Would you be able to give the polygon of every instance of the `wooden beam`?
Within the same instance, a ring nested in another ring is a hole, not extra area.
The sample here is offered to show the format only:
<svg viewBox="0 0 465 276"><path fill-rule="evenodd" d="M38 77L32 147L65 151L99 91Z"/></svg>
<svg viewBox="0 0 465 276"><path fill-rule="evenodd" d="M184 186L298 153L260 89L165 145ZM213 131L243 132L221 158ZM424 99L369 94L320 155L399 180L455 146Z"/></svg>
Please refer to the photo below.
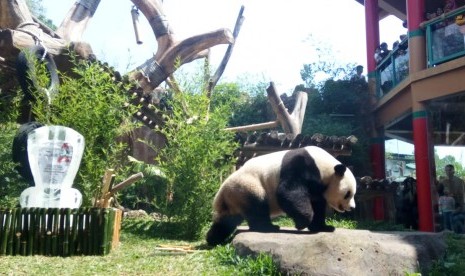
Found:
<svg viewBox="0 0 465 276"><path fill-rule="evenodd" d="M78 0L71 8L62 22L56 33L61 37L67 41L82 41L82 36L86 28L88 23L92 17L96 10L101 0Z"/></svg>

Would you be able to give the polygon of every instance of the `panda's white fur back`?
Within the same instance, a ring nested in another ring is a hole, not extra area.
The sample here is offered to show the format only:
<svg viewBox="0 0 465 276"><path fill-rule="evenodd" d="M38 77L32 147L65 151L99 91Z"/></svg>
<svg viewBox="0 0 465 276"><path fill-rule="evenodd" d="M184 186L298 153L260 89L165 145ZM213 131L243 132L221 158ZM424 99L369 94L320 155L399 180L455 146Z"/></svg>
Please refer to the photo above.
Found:
<svg viewBox="0 0 465 276"><path fill-rule="evenodd" d="M232 173L223 183L214 200L214 210L220 215L226 215L221 212L226 211L230 215L238 214L242 213L241 207L247 206L247 194L253 194L261 198L265 198L265 196L275 194L279 181L281 162L287 150L273 153L256 157L249 160L238 170ZM275 197L269 197L270 210L273 216L282 214L282 212L278 205ZM225 204L228 206L229 210L223 210L222 205Z"/></svg>

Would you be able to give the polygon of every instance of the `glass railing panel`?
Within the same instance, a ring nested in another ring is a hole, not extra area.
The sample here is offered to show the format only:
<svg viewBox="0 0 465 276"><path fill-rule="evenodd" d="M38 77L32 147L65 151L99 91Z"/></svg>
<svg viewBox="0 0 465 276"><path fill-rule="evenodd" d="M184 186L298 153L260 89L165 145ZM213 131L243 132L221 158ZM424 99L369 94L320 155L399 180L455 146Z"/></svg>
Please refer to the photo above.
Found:
<svg viewBox="0 0 465 276"><path fill-rule="evenodd" d="M409 70L409 59L408 40L404 39L396 48L392 50L389 54L377 67L377 93L380 98L390 91L408 76Z"/></svg>
<svg viewBox="0 0 465 276"><path fill-rule="evenodd" d="M431 20L425 23L427 47L428 59L428 66L432 67L437 65L457 58L465 55L465 23L458 19L465 13L465 7L453 11Z"/></svg>

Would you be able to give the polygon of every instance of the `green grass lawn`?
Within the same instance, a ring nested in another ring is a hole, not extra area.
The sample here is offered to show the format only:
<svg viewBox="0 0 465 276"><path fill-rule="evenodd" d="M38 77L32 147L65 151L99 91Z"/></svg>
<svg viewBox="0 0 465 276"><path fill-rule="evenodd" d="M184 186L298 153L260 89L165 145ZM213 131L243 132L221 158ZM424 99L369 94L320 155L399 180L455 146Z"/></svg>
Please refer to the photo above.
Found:
<svg viewBox="0 0 465 276"><path fill-rule="evenodd" d="M161 229L149 221L138 220L130 221L126 220L123 224L120 240L120 245L106 256L75 256L67 257L27 256L0 256L0 275L110 275L218 275L272 275L277 273L270 257L264 255L255 260L238 257L231 246L220 246L212 249L207 247L204 240L194 241L185 241L173 239L165 239L160 236L174 236L174 233L161 233L156 231L172 231L171 227ZM183 246L189 246L193 248L192 253L170 252L160 250L160 245Z"/></svg>
<svg viewBox="0 0 465 276"><path fill-rule="evenodd" d="M167 276L176 275L279 275L278 268L273 262L270 256L263 254L254 259L239 257L231 246L220 246L213 248L207 247L203 239L196 241L186 241L176 238L176 225L159 224L146 220L130 220L124 219L121 233L120 245L105 256L74 256L70 257L22 256L0 256L0 275L163 275ZM429 275L459 275L465 270L465 240L462 235L451 235L448 240L448 249L444 259L435 263ZM353 221L329 219L329 223L342 228L381 230L398 230L399 226L380 224L359 225ZM181 246L190 246L193 250L189 253L160 251L161 245L174 247ZM287 219L282 219L275 222L282 226L291 226L291 221Z"/></svg>

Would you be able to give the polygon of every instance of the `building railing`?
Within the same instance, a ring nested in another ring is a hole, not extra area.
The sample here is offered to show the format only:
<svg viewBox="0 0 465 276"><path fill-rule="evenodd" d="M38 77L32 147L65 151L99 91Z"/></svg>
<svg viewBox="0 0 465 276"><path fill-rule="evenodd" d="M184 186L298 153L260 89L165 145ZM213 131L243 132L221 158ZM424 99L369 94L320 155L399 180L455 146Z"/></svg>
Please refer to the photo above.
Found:
<svg viewBox="0 0 465 276"><path fill-rule="evenodd" d="M421 26L425 31L426 42L427 64L428 67L433 67L439 64L456 59L465 55L465 5L450 12L446 13L427 21L423 22ZM377 91L377 96L380 98L389 92L408 76L409 72L409 58L408 39L404 39L400 44L389 53L378 65L376 69Z"/></svg>
<svg viewBox="0 0 465 276"><path fill-rule="evenodd" d="M437 65L457 58L465 55L465 6L464 6L423 23L422 25L426 33L427 57L427 63L428 67L433 67Z"/></svg>
<svg viewBox="0 0 465 276"><path fill-rule="evenodd" d="M402 81L408 76L409 70L409 57L408 40L409 39L405 38L381 61L377 67L376 73L377 85L377 93L378 97L381 97L390 91L394 87Z"/></svg>

